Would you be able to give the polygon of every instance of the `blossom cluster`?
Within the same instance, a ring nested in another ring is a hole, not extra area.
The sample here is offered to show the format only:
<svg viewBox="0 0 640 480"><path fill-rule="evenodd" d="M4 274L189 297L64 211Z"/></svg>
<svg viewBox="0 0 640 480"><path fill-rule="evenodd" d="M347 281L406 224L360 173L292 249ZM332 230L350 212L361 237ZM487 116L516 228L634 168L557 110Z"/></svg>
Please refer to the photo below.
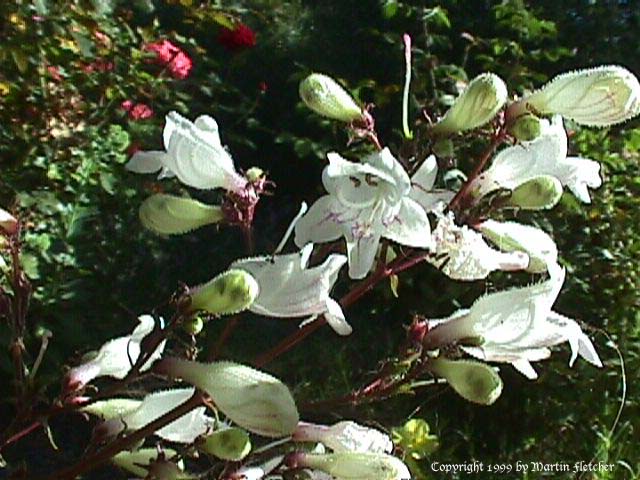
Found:
<svg viewBox="0 0 640 480"><path fill-rule="evenodd" d="M512 210L548 210L558 203L565 187L583 204L591 201L590 190L601 186L600 165L594 160L569 156L565 120L601 128L640 114L640 83L623 67L609 66L563 74L539 90L509 103L507 86L497 75L486 73L472 80L441 119L429 127L433 141L447 141L458 133L492 124L496 138L514 142L496 153L488 168L480 168L459 187L439 186L439 162L434 153L417 162L401 158L377 140L372 115L335 81L324 74L312 74L300 84L301 100L315 112L347 124L353 138L370 139L376 148L358 159L329 151L321 180L326 193L300 210L275 252L236 260L209 282L186 289L178 304L180 320L204 313L213 318L245 311L266 317L302 319L304 323L322 320L341 336L357 331L345 318L346 301L333 298L334 285L347 279L362 280L367 287L416 263L428 263L451 279L465 282L484 279L497 270L537 275L530 284L487 294L443 319L424 315L416 348L426 372L447 381L453 390L468 401L483 405L494 404L505 387L493 364L507 363L531 380L538 377L532 363L548 358L554 346L569 342L571 367L579 356L596 367L604 366L592 342L577 321L553 310L567 275L554 240L543 229L508 219ZM155 436L173 443L194 444L199 451L235 464L225 479L283 478L290 472L303 472L308 478L402 480L412 478L407 467L394 453L394 444L386 433L345 419L331 426L302 422L290 388L269 373L231 361L204 363L165 355L164 319L144 314L131 334L109 341L66 375L65 390L75 399L94 380L103 376L125 379L134 372L149 371L188 384L152 392L141 398L114 398L89 404L84 411L103 417L94 433L97 438L110 438L122 432L142 428L204 392L214 415L203 404L154 431ZM129 171L171 179L196 190L219 190L224 197L220 205L209 205L186 196L155 194L140 206L140 220L146 228L160 235L177 235L220 222L249 230L261 195L270 184L260 167L239 171L228 149L222 143L217 121L205 114L192 121L175 111L166 115L162 150L136 152L126 166ZM191 478L175 450L142 448L115 456L114 462L137 476L166 479ZM187 75L192 65L163 42L149 48L181 78ZM279 440L274 445L291 444L258 463L250 459L252 435ZM282 254L292 233L296 249ZM13 228L12 217L5 213L6 230ZM315 245L331 243L331 247L321 251Z"/></svg>

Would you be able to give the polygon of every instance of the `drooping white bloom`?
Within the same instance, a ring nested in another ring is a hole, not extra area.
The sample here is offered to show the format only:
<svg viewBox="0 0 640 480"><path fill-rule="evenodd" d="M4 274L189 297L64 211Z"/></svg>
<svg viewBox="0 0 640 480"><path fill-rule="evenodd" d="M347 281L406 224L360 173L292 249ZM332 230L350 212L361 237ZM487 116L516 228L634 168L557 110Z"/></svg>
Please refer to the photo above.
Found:
<svg viewBox="0 0 640 480"><path fill-rule="evenodd" d="M322 454L299 453L293 454L287 462L297 467L303 467L319 470L329 474L338 480L362 480L366 479L385 480L411 480L411 475L408 468L399 458L383 453L367 453L343 452L342 453Z"/></svg>
<svg viewBox="0 0 640 480"><path fill-rule="evenodd" d="M411 181L401 164L394 158L387 147L381 151L367 156L359 163L348 161L333 152L328 154L329 164L323 171L323 183L329 194L319 198L295 226L295 241L299 248L310 242L317 243L332 241L344 236L346 238L350 278L364 278L372 268L381 236L404 245L421 248L431 248L430 227L425 210L414 200L408 197L411 187Z"/></svg>
<svg viewBox="0 0 640 480"><path fill-rule="evenodd" d="M223 188L229 191L238 192L242 191L248 181L236 171L230 154L221 144L217 122L210 116L202 115L193 122L183 117L178 113L172 110L166 117L166 122L163 134L164 146L167 151L156 151L136 152L126 166L128 170L138 173L152 173L160 171L160 178L165 177L175 176L184 184L199 189L208 189Z"/></svg>
<svg viewBox="0 0 640 480"><path fill-rule="evenodd" d="M572 351L570 367L579 355L600 368L602 364L590 340L582 331L577 323L551 310L564 281L565 271L559 267L550 265L550 276L548 280L525 287L512 289L487 295L476 301L470 309L459 310L447 318L429 321L429 331L425 337L424 344L426 348L433 349L459 341L463 350L474 357L487 361L504 362L510 363L527 377L532 379L538 377L529 362L548 358L551 352L548 348L569 341Z"/></svg>
<svg viewBox="0 0 640 480"><path fill-rule="evenodd" d="M532 273L542 273L548 270L548 265L552 265L552 268L556 268L558 253L556 244L548 234L541 230L532 226L520 224L516 222L500 222L489 219L484 221L476 227L487 238L493 242L501 251L512 252L516 251L525 252L529 256L529 262L525 270Z"/></svg>
<svg viewBox="0 0 640 480"><path fill-rule="evenodd" d="M525 142L505 149L498 153L490 167L471 182L470 190L475 197L480 198L497 189L508 189L512 190L530 180L545 175L556 177L563 185L568 187L578 199L585 203L590 203L590 196L587 187L598 188L602 182L599 174L600 166L596 161L575 157L567 157L567 136L560 116L554 116L551 123L545 122L541 135L531 142Z"/></svg>
<svg viewBox="0 0 640 480"><path fill-rule="evenodd" d="M411 189L409 193L409 198L415 200L423 207L426 212L430 212L437 211L440 204L448 204L455 194L455 193L449 190L434 188L438 171L438 166L436 157L431 154L423 163L411 178Z"/></svg>
<svg viewBox="0 0 640 480"><path fill-rule="evenodd" d="M194 394L195 388L181 388L154 392L145 396L138 408L119 417L111 419L96 427L96 432L100 435L112 436L124 430L136 430L142 428L156 419L167 413L186 401ZM199 436L213 428L215 420L205 415L206 407L198 407L165 426L155 432L156 435L166 440L179 443L191 443Z"/></svg>
<svg viewBox="0 0 640 480"><path fill-rule="evenodd" d="M460 226L456 225L453 213L449 211L448 215L440 215L437 225L433 232L435 247L432 255L426 258L431 263L452 279L469 281L486 278L493 270L504 270L509 271L525 269L529 263L529 256L524 251L512 251L504 252L493 249L486 243L480 234L464 225Z"/></svg>
<svg viewBox="0 0 640 480"><path fill-rule="evenodd" d="M239 260L231 264L230 269L246 271L254 277L259 287L259 294L249 307L250 311L262 315L283 318L291 318L324 315L331 327L340 335L348 335L352 331L339 304L329 296L331 290L338 277L339 270L347 261L347 256L336 254L329 255L321 265L306 268L314 245L308 244L299 253L257 257Z"/></svg>
<svg viewBox="0 0 640 480"><path fill-rule="evenodd" d="M161 458L171 458L177 454L176 450L168 449L163 449L161 454L157 448L144 448L132 451L121 451L110 460L119 467L141 478L148 478L150 471L157 462L167 462ZM184 475L184 463L181 461L175 464L178 475L173 477L164 476L158 480L173 480L179 478L191 478ZM159 477L153 476L154 479Z"/></svg>
<svg viewBox="0 0 640 480"><path fill-rule="evenodd" d="M584 69L565 73L557 76L541 88L510 106L508 115L515 116L530 110L542 114L559 114L578 123L589 126L604 127L625 121L640 113L640 83L634 74L620 66L608 65L589 69Z"/></svg>
<svg viewBox="0 0 640 480"><path fill-rule="evenodd" d="M292 437L293 441L315 442L319 442L330 448L335 452L358 452L381 453L390 453L393 449L393 443L388 435L376 429L361 425L352 421L342 421L330 426L301 422L299 423Z"/></svg>
<svg viewBox="0 0 640 480"><path fill-rule="evenodd" d="M104 376L108 376L120 379L125 377L140 354L142 340L154 329L155 321L152 315L143 315L137 318L140 322L130 335L117 338L104 344L97 353L92 354L91 359L72 369L68 372L65 383L70 390L80 389L93 379ZM166 342L163 341L156 349L148 360L139 371L148 370L155 361L161 357ZM159 318L160 324L163 325L163 319Z"/></svg>
<svg viewBox="0 0 640 480"><path fill-rule="evenodd" d="M299 415L291 392L283 382L269 374L247 366L231 362L221 361L207 364L175 358L167 358L158 364L156 371L181 379L196 386L210 395L217 409L226 415L229 419L248 431L267 437L282 437L290 435L295 429L299 421Z"/></svg>

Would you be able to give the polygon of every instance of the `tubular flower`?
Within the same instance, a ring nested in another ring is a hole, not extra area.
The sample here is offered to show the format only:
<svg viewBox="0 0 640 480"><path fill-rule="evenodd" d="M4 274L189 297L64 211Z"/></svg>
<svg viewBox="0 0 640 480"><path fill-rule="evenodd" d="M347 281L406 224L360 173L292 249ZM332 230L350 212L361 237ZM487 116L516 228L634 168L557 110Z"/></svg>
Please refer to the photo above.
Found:
<svg viewBox="0 0 640 480"><path fill-rule="evenodd" d="M475 302L470 309L459 310L446 319L429 320L429 330L423 342L426 349L436 349L447 344L458 343L465 352L479 359L492 362L507 362L530 379L536 379L537 375L530 362L548 358L551 354L549 347L568 341L572 351L570 362L571 367L579 355L600 368L602 364L590 340L582 331L576 322L551 310L564 281L565 271L559 267L550 265L550 278L546 281L523 287L486 295Z"/></svg>
<svg viewBox="0 0 640 480"><path fill-rule="evenodd" d="M431 248L430 227L426 212L416 201L409 197L411 181L404 169L387 148L367 156L359 163L348 161L336 153L328 153L329 164L323 171L323 183L329 194L319 198L295 226L295 242L300 247L310 242L326 242L335 240L342 236L346 238L350 278L364 278L371 269L381 237L387 238L403 245L421 248Z"/></svg>
<svg viewBox="0 0 640 480"><path fill-rule="evenodd" d="M498 153L490 168L473 180L470 186L473 196L478 199L496 190L503 189L513 190L527 182L538 177L547 175L557 178L563 185L568 187L578 199L585 203L590 203L590 196L587 187L598 188L602 182L599 174L600 166L597 162L588 159L572 157L567 157L567 136L560 116L554 116L551 123L545 122L543 132L535 140L507 148Z"/></svg>
<svg viewBox="0 0 640 480"><path fill-rule="evenodd" d="M390 455L379 453L364 453L347 452L343 453L323 454L293 453L286 462L293 467L311 468L329 474L337 480L361 480L365 479L388 480L410 480L411 475L406 465L399 459Z"/></svg>
<svg viewBox="0 0 640 480"><path fill-rule="evenodd" d="M340 335L348 335L353 330L346 321L341 307L329 294L338 276L339 271L347 261L347 256L336 254L329 255L321 265L306 268L314 245L308 244L299 253L257 257L239 260L231 264L230 269L246 271L255 279L259 287L259 294L253 303L249 306L249 310L258 314L272 317L289 318L324 315L330 326Z"/></svg>
<svg viewBox="0 0 640 480"><path fill-rule="evenodd" d="M159 178L175 176L184 184L199 189L210 189L221 188L238 194L242 194L248 181L236 171L231 156L221 143L217 122L211 116L203 115L192 122L174 111L166 115L166 122L163 134L165 151L137 151L126 165L127 170L137 173L152 173L160 171Z"/></svg>
<svg viewBox="0 0 640 480"><path fill-rule="evenodd" d="M92 355L90 360L70 370L66 377L65 382L67 390L76 390L81 388L93 379L104 376L108 376L121 379L126 376L140 354L142 340L154 330L155 320L151 315L143 315L138 318L140 323L130 335L111 340L104 344L99 351ZM140 371L148 370L155 361L161 357L166 342L161 342L147 362L141 367ZM159 318L160 324L163 325L163 319Z"/></svg>
<svg viewBox="0 0 640 480"><path fill-rule="evenodd" d="M490 247L484 240L480 234L465 226L456 225L453 212L446 215L441 215L437 225L433 232L435 247L432 254L426 260L437 267L446 275L455 280L476 280L485 278L494 270L512 271L525 269L529 263L529 256L522 251L513 251L501 252Z"/></svg>
<svg viewBox="0 0 640 480"><path fill-rule="evenodd" d="M123 416L111 418L96 427L96 434L101 437L115 435L126 429L131 430L139 429L172 410L189 399L196 390L192 388L182 388L155 392L147 395L135 410L126 412ZM191 443L199 436L212 429L214 425L214 419L205 415L206 407L198 407L155 432L156 435L166 440L178 443Z"/></svg>
<svg viewBox="0 0 640 480"><path fill-rule="evenodd" d="M599 127L605 127L625 121L640 114L640 83L634 74L620 66L609 65L588 69L584 69L565 73L557 76L538 90L516 102L509 107L507 115L514 119L530 110L540 114L557 114L583 125Z"/></svg>
<svg viewBox="0 0 640 480"><path fill-rule="evenodd" d="M360 425L352 421L342 421L330 426L313 424L304 422L300 422L293 434L292 438L294 441L309 442L319 442L330 448L335 452L359 452L382 453L390 453L393 449L393 444L389 436L378 430Z"/></svg>

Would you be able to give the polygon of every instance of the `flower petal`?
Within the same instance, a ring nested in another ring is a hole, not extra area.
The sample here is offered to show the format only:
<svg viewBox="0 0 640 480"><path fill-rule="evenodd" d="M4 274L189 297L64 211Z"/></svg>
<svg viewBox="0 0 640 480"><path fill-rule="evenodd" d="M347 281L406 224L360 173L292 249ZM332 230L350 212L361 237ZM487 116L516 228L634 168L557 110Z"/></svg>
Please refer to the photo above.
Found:
<svg viewBox="0 0 640 480"><path fill-rule="evenodd" d="M417 202L407 197L401 199L400 209L391 222L387 225L383 236L402 245L418 248L430 249L434 247L429 220L425 211Z"/></svg>
<svg viewBox="0 0 640 480"><path fill-rule="evenodd" d="M344 336L349 335L352 331L352 327L347 323L341 307L334 299L328 298L326 302L327 311L325 313L325 318L327 322L334 330L337 334Z"/></svg>
<svg viewBox="0 0 640 480"><path fill-rule="evenodd" d="M375 257L381 236L379 233L373 233L370 235L357 237L347 241L347 249L349 264L349 276L353 279L361 279L367 276L373 265Z"/></svg>
<svg viewBox="0 0 640 480"><path fill-rule="evenodd" d="M336 215L331 211L332 201L331 195L325 195L317 200L303 217L299 219L295 226L295 242L297 246L301 248L309 242L318 243L322 243L335 240L342 236L342 226L337 222Z"/></svg>

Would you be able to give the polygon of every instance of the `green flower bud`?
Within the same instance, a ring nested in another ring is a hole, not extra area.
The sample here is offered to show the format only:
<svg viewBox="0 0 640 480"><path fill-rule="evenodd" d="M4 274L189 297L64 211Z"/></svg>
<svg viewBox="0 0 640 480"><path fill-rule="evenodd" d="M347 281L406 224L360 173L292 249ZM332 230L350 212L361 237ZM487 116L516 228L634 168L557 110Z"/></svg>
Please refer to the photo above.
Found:
<svg viewBox="0 0 640 480"><path fill-rule="evenodd" d="M503 384L501 379L494 369L487 365L479 362L464 360L447 360L442 358L438 358L431 361L430 367L431 371L437 375L445 378L452 388L462 397L471 402L483 405L491 405L498 399L502 391Z"/></svg>
<svg viewBox="0 0 640 480"><path fill-rule="evenodd" d="M172 377L177 377L207 392L211 397L216 407L225 415L239 426L251 432L268 437L281 437L289 435L294 431L299 421L299 417L295 402L288 388L278 379L268 374L244 365L228 362L216 362L208 364L173 358L168 358L160 362L155 369L160 373L164 373Z"/></svg>
<svg viewBox="0 0 640 480"><path fill-rule="evenodd" d="M200 450L226 461L239 461L246 457L250 452L252 447L249 435L245 430L235 428L226 428L215 431L210 435L206 437L202 443L197 445Z"/></svg>
<svg viewBox="0 0 640 480"><path fill-rule="evenodd" d="M555 177L547 175L543 175L533 178L517 186L512 192L507 204L507 206L515 207L525 210L540 210L549 209L555 206L559 201L563 192L562 183Z"/></svg>
<svg viewBox="0 0 640 480"><path fill-rule="evenodd" d="M136 410L140 406L142 402L139 400L120 398L112 398L107 400L99 401L93 403L80 409L81 411L98 416L105 420L124 416Z"/></svg>
<svg viewBox="0 0 640 480"><path fill-rule="evenodd" d="M260 168L255 166L250 168L246 171L245 176L249 182L253 183L265 176L265 172Z"/></svg>
<svg viewBox="0 0 640 480"><path fill-rule="evenodd" d="M187 334L196 336L196 335L200 334L204 327L204 323L201 317L197 316L185 320L183 324L183 328Z"/></svg>
<svg viewBox="0 0 640 480"><path fill-rule="evenodd" d="M622 122L634 117L640 113L640 83L634 74L621 66L609 65L595 68L578 70L558 75L540 89L509 106L508 116L513 117L530 110L542 114L557 114L581 124L589 126L604 127Z"/></svg>
<svg viewBox="0 0 640 480"><path fill-rule="evenodd" d="M164 194L155 194L145 200L139 208L139 217L144 227L159 234L166 235L182 234L209 224L219 223L224 217L221 207L207 205L196 200L188 198Z"/></svg>
<svg viewBox="0 0 640 480"><path fill-rule="evenodd" d="M298 467L304 467L323 471L339 480L360 480L364 479L387 480L409 480L411 475L406 465L399 459L391 455L378 453L352 453L314 454L308 454L304 453L294 454L288 462Z"/></svg>
<svg viewBox="0 0 640 480"><path fill-rule="evenodd" d="M205 284L190 289L191 303L191 311L205 311L215 315L226 315L236 313L246 309L254 302L259 293L259 287L253 276L244 270L236 269L232 269L224 272Z"/></svg>
<svg viewBox="0 0 640 480"><path fill-rule="evenodd" d="M307 107L319 114L326 117L348 123L363 117L362 110L356 103L349 93L334 80L330 77L319 73L315 73L308 76L300 83L299 90L299 95Z"/></svg>
<svg viewBox="0 0 640 480"><path fill-rule="evenodd" d="M473 79L440 121L432 127L433 135L448 135L477 128L491 121L506 102L508 95L507 88L503 80L495 74L489 73L484 73Z"/></svg>
<svg viewBox="0 0 640 480"><path fill-rule="evenodd" d="M401 428L394 428L392 431L393 439L393 443L399 447L403 452L414 460L422 460L435 451L439 445L437 437L431 434L429 425L424 419L415 418L407 421Z"/></svg>
<svg viewBox="0 0 640 480"><path fill-rule="evenodd" d="M540 135L542 129L541 120L536 116L532 114L524 114L516 119L509 128L509 133L520 142L528 141L532 141Z"/></svg>

